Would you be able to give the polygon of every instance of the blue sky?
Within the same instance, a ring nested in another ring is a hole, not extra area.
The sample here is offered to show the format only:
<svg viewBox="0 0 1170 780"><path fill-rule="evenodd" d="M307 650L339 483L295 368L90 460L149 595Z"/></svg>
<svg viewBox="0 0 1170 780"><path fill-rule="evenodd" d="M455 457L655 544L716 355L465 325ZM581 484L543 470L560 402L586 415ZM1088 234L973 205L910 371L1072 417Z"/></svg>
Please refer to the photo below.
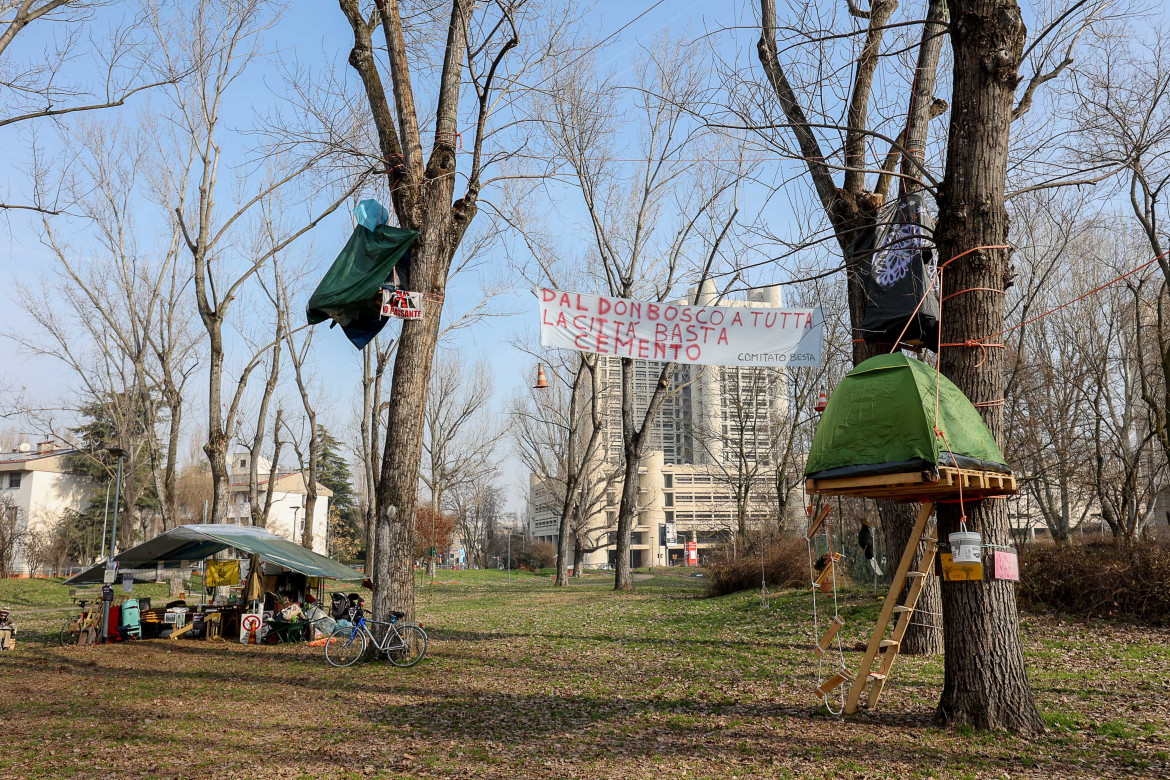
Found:
<svg viewBox="0 0 1170 780"><path fill-rule="evenodd" d="M639 55L639 45L667 32L713 47L724 62L735 62L741 71L761 78L755 52L754 3L742 0L728 4L701 0L597 0L585 16L589 35L598 40L629 24L597 57L598 69L614 71L619 80L630 75ZM320 69L330 68L350 78L346 61L351 42L349 27L334 3L317 0L291 0L282 19L265 39L271 56L250 69L228 108L227 125L237 130L253 127L256 114L273 105L282 80L277 56ZM515 312L459 333L448 346L463 349L468 358L487 358L493 368L497 407L534 378L534 361L511 346L513 340L534 338L536 321L535 302L516 280L503 279L513 290L500 296L498 309ZM314 341L311 364L321 401L319 412L327 427L344 434L351 426L358 393L358 354L337 330L320 332ZM17 212L0 225L0 264L7 278L32 283L52 272L53 260L41 244L40 220ZM3 352L0 386L17 385L38 401L68 407L76 401L76 382L51 361L14 353L10 347ZM769 161L760 169L765 184L794 176L795 184L765 204L762 187L744 189L742 206L747 210L766 211L769 227L781 232L806 211L811 192L805 173L791 162ZM18 131L0 128L0 200L17 200L26 187L24 176L32 130L51 153L60 149L52 125L27 123ZM296 247L306 260L310 278L322 275L346 240L352 225L347 209L327 219ZM581 215L570 190L549 188L548 218L562 230L560 238L573 257L585 255L574 232ZM806 267L825 259L818 252L791 262L762 265L748 280L755 285L788 279L796 262ZM10 287L0 301L0 333L25 330L28 321ZM138 116L151 113L157 96L139 95L118 116L109 111L91 121L132 123ZM448 309L477 299L482 279L474 273L458 280L448 292ZM525 482L513 459L505 467L513 508L519 508L518 498ZM494 280L506 271L509 261L501 248L490 257L490 273ZM915 18L921 4L904 2L895 21ZM48 42L32 32L18 44L33 52ZM843 5L830 7L835 18L822 20L825 25L843 26ZM121 10L116 5L95 22L102 25ZM903 74L878 78L897 89ZM60 231L80 230L79 226L62 218ZM762 246L755 249L762 258L774 247ZM192 385L205 398L204 382ZM146 224L160 215L142 214ZM286 405L297 408L291 392ZM201 414L193 408L189 420Z"/></svg>
<svg viewBox="0 0 1170 780"><path fill-rule="evenodd" d="M349 27L334 4L294 0L266 40L272 56L248 69L244 87L233 92L224 124L236 129L254 126L256 113L272 102L271 93L279 89L281 76L276 56L320 68L349 69L345 61L352 41ZM703 0L645 0L636 3L599 0L586 15L590 35L602 39L624 25L629 26L610 42L597 61L601 69L629 72L640 42L667 31L702 30L711 23L702 16L711 6ZM535 302L524 289L515 289L498 299L498 310L516 312L460 332L446 346L461 349L470 357L488 358L495 376L495 404L501 408L510 396L532 380L535 367L531 358L509 346L512 340L531 338L535 331ZM310 365L322 398L320 414L328 427L344 432L351 424L358 393L359 355L337 330L321 332L315 338ZM52 359L14 352L10 345L0 369L0 387L21 387L26 397L46 406L68 408L76 404L78 384ZM43 245L39 216L11 211L0 231L0 262L7 277L33 285L55 270L54 259ZM26 191L29 148L34 138L51 155L61 153L58 127L69 133L70 122L56 126L44 121L0 131L0 200L19 202ZM347 209L334 214L297 245L307 258L310 279L325 272L353 226ZM72 120L132 124L164 102L158 95L137 95L124 108L88 115L91 119ZM9 288L0 307L0 333L28 332L28 316L20 307L16 290ZM483 277L474 271L457 280L448 294L448 308L458 308L460 302L478 300ZM30 57L52 41L49 29L40 34L32 28L8 53ZM54 229L83 243L85 226L67 218L55 218ZM507 259L497 252L485 269L495 280L506 271ZM93 22L102 30L125 11L116 7L106 11ZM518 490L524 483L511 461L506 467L509 486ZM139 220L144 228L158 222L161 216L144 208ZM43 433L22 419L14 425L31 437ZM556 207L573 219L573 203L561 203ZM199 379L191 385L205 398L205 380ZM195 422L203 413L193 406L187 418ZM81 59L77 68L91 67ZM290 393L289 406L296 408Z"/></svg>

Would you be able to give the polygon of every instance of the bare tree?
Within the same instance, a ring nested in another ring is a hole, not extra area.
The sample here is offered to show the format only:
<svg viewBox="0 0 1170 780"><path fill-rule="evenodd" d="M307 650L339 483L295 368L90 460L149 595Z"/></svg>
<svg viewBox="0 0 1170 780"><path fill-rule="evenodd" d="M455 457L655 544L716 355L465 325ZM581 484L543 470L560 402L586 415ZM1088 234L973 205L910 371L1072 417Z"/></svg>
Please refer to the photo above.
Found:
<svg viewBox="0 0 1170 780"><path fill-rule="evenodd" d="M1154 434L1166 456L1170 457L1170 344L1166 325L1170 279L1170 245L1166 237L1166 207L1164 194L1170 181L1170 63L1164 47L1169 35L1164 28L1154 27L1151 34L1135 34L1123 27L1099 49L1097 60L1077 69L1076 102L1069 112L1082 129L1076 136L1076 148L1084 161L1109 170L1120 170L1119 185L1127 197L1132 215L1147 243L1151 260L1156 260L1163 282L1158 290L1146 328L1154 337L1145 341L1156 349L1157 381L1143 371L1142 396L1154 418Z"/></svg>
<svg viewBox="0 0 1170 780"><path fill-rule="evenodd" d="M145 534L156 516L139 514L139 501L150 488L173 484L173 467L182 418L182 399L176 395L196 365L176 292L182 285L182 275L176 281L173 251L156 260L140 246L148 240L135 218L134 199L140 195L142 174L150 158L145 135L94 122L61 132L76 161L68 194L77 212L85 218L87 244L79 247L65 241L48 219L42 218L43 242L53 258L55 271L37 291L22 287L21 301L38 327L11 335L24 349L54 359L78 378L83 392L75 409L113 426L106 443L120 447L127 453L121 493L126 521L120 528L123 545L131 540L137 528ZM90 463L114 477L116 461L99 453L90 453ZM159 511L165 528L170 504L162 493ZM157 431L166 430L166 446L161 448ZM42 417L38 409L26 409L32 417Z"/></svg>
<svg viewBox="0 0 1170 780"><path fill-rule="evenodd" d="M361 81L378 142L376 158L389 177L392 205L400 226L420 232L412 251L412 286L430 302L430 316L403 324L397 347L387 410L396 434L385 439L375 503L377 520L374 612L382 616L393 607L414 615L413 536L426 397L450 265L479 207L480 192L489 182L484 171L524 146L522 137L492 126L492 115L511 107L499 102L510 90L518 100L526 88L521 76L538 60L558 57L565 45L560 36L565 16L559 8L529 0L508 0L491 4L476 4L468 0L452 0L434 8L426 20L420 16L405 24L398 0L374 0L373 9L358 0L338 0L352 31L354 44L348 59ZM433 134L428 156L424 151L416 94L420 92L418 73L426 72L435 48L431 41L445 30L446 39L434 89ZM391 90L385 88L372 35L380 28L386 42ZM466 146L469 163L462 192L456 196L456 165L460 146ZM466 139L458 132L461 121L471 128ZM521 34L531 29L536 34L530 42Z"/></svg>
<svg viewBox="0 0 1170 780"><path fill-rule="evenodd" d="M28 534L26 513L10 495L2 495L0 499L0 579L6 579L12 575L18 554L27 559L26 550Z"/></svg>
<svg viewBox="0 0 1170 780"><path fill-rule="evenodd" d="M496 469L495 451L507 428L491 420L489 403L492 395L492 377L489 365L481 361L469 367L463 354L456 350L440 358L439 364L432 375L425 416L424 427L422 480L431 494L432 516L449 508L446 502L451 492L464 484L476 482L481 475L494 473ZM433 577L436 558L431 555L428 561L428 571Z"/></svg>
<svg viewBox="0 0 1170 780"><path fill-rule="evenodd" d="M541 483L542 491L550 493L558 516L558 542L555 585L567 586L570 555L576 555L573 574L580 577L580 554L587 545L599 503L603 505L604 489L598 491L598 483L611 484L615 475L604 457L603 391L596 356L575 352L565 355L552 356L548 363L549 388L530 390L512 401L513 437L521 462ZM604 545L609 543L608 535L603 535Z"/></svg>
<svg viewBox="0 0 1170 780"><path fill-rule="evenodd" d="M454 508L456 531L463 541L470 565L487 568L489 555L489 545L500 522L504 502L501 491L493 481L498 477L495 473L481 472L472 481L463 483L452 490L451 503Z"/></svg>
<svg viewBox="0 0 1170 780"><path fill-rule="evenodd" d="M963 344L1004 331L1004 291L1011 279L1007 248L1006 174L1013 109L1027 32L1016 0L950 0L949 7L962 28L952 34L954 60L951 116L946 167L935 236L940 258L961 258L961 262L948 261L942 289L969 291L950 300L940 339L947 344ZM1014 588L1011 582L942 583L945 630L944 686L937 712L939 721L1026 733L1044 730L1025 669ZM1003 440L1003 407L999 403L1006 383L1004 354L998 349L946 349L939 356L939 369L976 404L993 437ZM941 536L957 530L962 513L987 544L1006 544L1011 540L1005 503L985 500L965 507L942 505L938 508L938 531Z"/></svg>
<svg viewBox="0 0 1170 780"><path fill-rule="evenodd" d="M257 54L260 34L273 23L265 4L259 0L240 2L201 1L177 10L170 26L155 21L154 29L166 59L166 71L177 80L169 92L175 112L173 157L181 172L181 186L171 192L171 204L193 265L195 304L207 338L208 359L207 440L203 448L210 462L213 486L212 522L219 522L226 516L229 484L228 449L235 438L241 404L250 374L266 350L260 350L244 366L231 396L225 400L223 387L226 355L224 328L234 304L257 272L346 201L361 184L360 176L338 199L317 208L308 195L311 216L299 226L249 241L241 241L239 233L256 213L304 182L304 177L317 168L318 160L270 157L268 174L261 182L249 184L247 193L228 205L217 188L224 130L222 110L230 90ZM313 189L319 190L324 182L317 180Z"/></svg>
<svg viewBox="0 0 1170 780"><path fill-rule="evenodd" d="M721 261L729 233L737 222L736 189L748 167L736 150L720 146L704 127L691 117L705 87L703 66L683 45L663 39L645 50L637 68L634 108L637 118L634 162L624 162L613 152L618 142L613 119L619 112L615 85L593 73L588 62L573 70L560 69L550 80L551 93L543 121L557 158L565 160L568 177L579 193L587 215L586 231L600 267L599 283L610 296L664 301L676 294L675 287L687 276L695 285L695 302L713 306L718 297L704 284L717 260ZM621 422L624 470L616 536L615 590L632 590L630 540L637 518L637 474L644 453L655 433L658 415L673 385L674 363L663 363L642 407L636 383L636 360L624 356L620 360ZM735 161L728 167L706 162L728 155Z"/></svg>
<svg viewBox="0 0 1170 780"><path fill-rule="evenodd" d="M0 127L24 128L31 122L121 106L135 94L169 83L170 77L155 78L150 62L153 54L141 16L128 13L105 33L91 22L101 7L113 4L108 0L0 0L0 96ZM43 155L34 151L31 174L33 189L30 203L0 203L0 211L21 209L55 216L70 202L61 190L51 186L49 168ZM34 56L21 56L11 44L30 29L42 32L49 41L51 30L57 34Z"/></svg>

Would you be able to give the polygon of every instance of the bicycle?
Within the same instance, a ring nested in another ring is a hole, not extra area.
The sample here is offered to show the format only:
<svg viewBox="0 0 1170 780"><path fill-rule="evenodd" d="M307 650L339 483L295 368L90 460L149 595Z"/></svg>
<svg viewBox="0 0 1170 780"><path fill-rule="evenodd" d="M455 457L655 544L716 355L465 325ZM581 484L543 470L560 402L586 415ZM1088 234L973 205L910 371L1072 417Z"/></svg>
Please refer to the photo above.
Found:
<svg viewBox="0 0 1170 780"><path fill-rule="evenodd" d="M405 615L401 612L390 612L390 622L368 620L360 613L355 616L355 623L335 630L326 641L324 652L327 662L334 667L345 667L352 666L365 656L370 645L377 648L373 657L385 656L395 666L406 668L416 665L424 657L427 646L427 635L418 625L398 623ZM380 642L369 626L387 626Z"/></svg>
<svg viewBox="0 0 1170 780"><path fill-rule="evenodd" d="M85 600L78 600L77 604L83 612L66 620L59 634L60 646L67 647L79 644L95 644L101 621L100 615L104 613L98 602L94 601L87 611L86 606L90 603Z"/></svg>

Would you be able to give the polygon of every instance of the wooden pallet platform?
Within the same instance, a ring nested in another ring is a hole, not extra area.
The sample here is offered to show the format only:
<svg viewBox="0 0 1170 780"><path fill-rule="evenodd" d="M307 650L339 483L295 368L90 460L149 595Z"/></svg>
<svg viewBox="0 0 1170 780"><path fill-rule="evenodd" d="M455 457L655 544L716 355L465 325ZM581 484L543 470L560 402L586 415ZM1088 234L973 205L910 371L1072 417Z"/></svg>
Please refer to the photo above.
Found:
<svg viewBox="0 0 1170 780"><path fill-rule="evenodd" d="M893 474L806 480L806 493L830 496L853 496L885 499L897 502L935 502L959 498L960 484L964 500L975 500L996 496L1014 495L1019 492L1014 475L995 472L941 467L936 477L930 470Z"/></svg>

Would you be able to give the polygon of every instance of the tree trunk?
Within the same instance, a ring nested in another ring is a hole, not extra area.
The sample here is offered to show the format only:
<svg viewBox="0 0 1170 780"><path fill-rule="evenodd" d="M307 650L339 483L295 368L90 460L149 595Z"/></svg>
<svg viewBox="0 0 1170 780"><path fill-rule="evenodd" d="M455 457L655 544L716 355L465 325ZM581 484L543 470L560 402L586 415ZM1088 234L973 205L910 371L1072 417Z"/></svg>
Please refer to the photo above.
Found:
<svg viewBox="0 0 1170 780"><path fill-rule="evenodd" d="M580 543L576 542L573 546L573 557L574 563L573 572L573 576L577 578L581 577L582 575L584 563L584 551Z"/></svg>
<svg viewBox="0 0 1170 780"><path fill-rule="evenodd" d="M570 532L571 524L570 520L572 515L570 502L572 499L567 497L572 494L573 488L569 486L566 491L567 496L565 504L562 509L558 527L558 549L557 553L555 586L567 586L568 580L568 559L573 550L572 540Z"/></svg>
<svg viewBox="0 0 1170 780"><path fill-rule="evenodd" d="M203 447L209 461L212 479L212 486L213 494L208 522L213 523L222 523L226 515L226 510L229 500L230 474L228 464L228 438L222 432L215 431L208 437L208 441Z"/></svg>
<svg viewBox="0 0 1170 780"><path fill-rule="evenodd" d="M632 529L637 521L637 500L638 474L640 462L640 436L632 438L626 437L624 444L625 457L623 486L620 501L616 534L617 534L614 590L628 591L633 590L631 571L630 549ZM623 392L623 408L627 401ZM628 404L633 405L633 400L630 396Z"/></svg>
<svg viewBox="0 0 1170 780"><path fill-rule="evenodd" d="M1014 93L1026 30L1016 0L951 0L954 61L953 98L945 178L940 193L936 241L942 262L970 251L945 269L942 295L973 289L949 300L942 321L942 342L962 344L1003 330L1005 296L1001 293L1009 279L1008 251L978 248L1005 244L1009 227L1004 196ZM936 715L940 722L1029 734L1044 730L1026 674L1013 584L1007 581L943 582L942 596L945 618L945 680ZM940 368L973 402L991 404L978 407L993 436L1002 441L1003 419L1002 399L1005 387L1004 351L951 347L940 355ZM985 544L1009 544L1010 538L1006 502L988 500L965 506L968 525L981 533ZM958 529L961 511L958 504L939 506L939 538Z"/></svg>
<svg viewBox="0 0 1170 780"><path fill-rule="evenodd" d="M450 206L454 179L445 177L419 184L418 212L432 217L415 225L421 233L412 248L412 274L428 301L422 320L404 320L394 363L388 407L388 422L377 492L378 526L374 587L374 614L380 619L393 609L406 613L406 620L414 620L415 582L413 569L414 555L415 515L428 385L440 327L443 294L452 256L477 207L466 198Z"/></svg>

